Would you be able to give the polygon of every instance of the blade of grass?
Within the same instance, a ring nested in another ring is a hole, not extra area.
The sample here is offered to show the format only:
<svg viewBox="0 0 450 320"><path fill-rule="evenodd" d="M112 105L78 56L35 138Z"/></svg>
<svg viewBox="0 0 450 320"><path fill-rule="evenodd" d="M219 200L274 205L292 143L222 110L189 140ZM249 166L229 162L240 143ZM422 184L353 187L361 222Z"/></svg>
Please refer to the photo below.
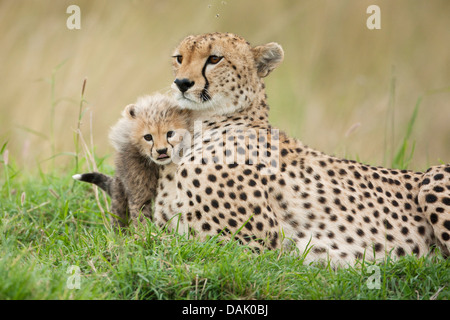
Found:
<svg viewBox="0 0 450 320"><path fill-rule="evenodd" d="M85 152L85 156L87 161L88 167L90 171L98 171L93 154L90 152L89 148L86 143L81 132L78 129L77 134L79 135L81 144ZM109 228L110 226L106 217L106 212L109 212L108 204L106 194L102 189L101 191L106 206L106 210L104 209L102 204L101 203L99 198L98 187L94 185L93 184L93 188L96 201L102 215L102 219L104 223L105 227ZM91 168L92 165L92 170Z"/></svg>
<svg viewBox="0 0 450 320"><path fill-rule="evenodd" d="M9 168L8 163L9 165L9 151L8 149L4 149L2 153L3 157L3 161L5 178L6 191L8 195L8 198L11 202L11 190L10 183ZM6 145L5 143L4 148Z"/></svg>
<svg viewBox="0 0 450 320"><path fill-rule="evenodd" d="M406 155L412 131L416 121L418 113L419 107L422 101L422 95L417 100L413 113L408 123L406 133L401 146L399 148L394 157L391 164L393 168L402 169L406 169L409 165L412 159L413 154L415 147L415 143L412 144L411 151L408 156Z"/></svg>
<svg viewBox="0 0 450 320"><path fill-rule="evenodd" d="M86 88L87 78L85 78L82 85L81 95L79 105L79 109L77 125L77 133L81 131L81 122L84 114L83 107L83 103L87 101L84 98L85 90ZM75 136L75 172L78 172L79 168L79 135L77 134Z"/></svg>

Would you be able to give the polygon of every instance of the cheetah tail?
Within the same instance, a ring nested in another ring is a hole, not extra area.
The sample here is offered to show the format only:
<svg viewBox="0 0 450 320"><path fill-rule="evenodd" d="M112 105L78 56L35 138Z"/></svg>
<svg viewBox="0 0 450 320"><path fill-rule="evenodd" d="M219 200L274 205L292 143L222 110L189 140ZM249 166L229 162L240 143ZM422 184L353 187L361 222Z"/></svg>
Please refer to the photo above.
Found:
<svg viewBox="0 0 450 320"><path fill-rule="evenodd" d="M90 173L76 174L72 176L73 179L85 182L91 183L96 185L108 193L109 196L111 196L111 189L113 182L113 177L100 173L96 172L92 172Z"/></svg>

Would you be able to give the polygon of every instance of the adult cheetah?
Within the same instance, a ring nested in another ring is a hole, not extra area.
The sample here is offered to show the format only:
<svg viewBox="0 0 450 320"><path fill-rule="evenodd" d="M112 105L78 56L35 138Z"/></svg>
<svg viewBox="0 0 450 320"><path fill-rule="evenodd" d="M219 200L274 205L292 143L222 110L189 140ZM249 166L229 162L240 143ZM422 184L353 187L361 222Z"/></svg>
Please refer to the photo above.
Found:
<svg viewBox="0 0 450 320"><path fill-rule="evenodd" d="M175 79L172 88L181 108L191 109L197 128L190 152L186 152L178 166L172 185L176 187L176 198L172 206L159 207L165 218L181 213L178 223L183 231L192 229L201 236L220 234L227 238L232 236L254 247L280 248L284 244L295 244L301 252L310 248L306 261L329 259L338 264L351 263L359 258L372 259L382 258L388 253L395 257L413 253L419 256L428 253L432 246L439 244L445 253L450 245L449 234L450 206L448 202L450 190L448 166L440 167L427 174L403 170L395 170L372 166L326 155L307 146L272 127L268 120L268 108L263 80L283 59L284 54L280 45L274 43L253 47L241 37L228 33L213 33L186 37L172 54ZM436 170L442 175L443 179L436 179ZM427 192L426 186L432 187L434 191ZM167 223L166 218L157 223Z"/></svg>

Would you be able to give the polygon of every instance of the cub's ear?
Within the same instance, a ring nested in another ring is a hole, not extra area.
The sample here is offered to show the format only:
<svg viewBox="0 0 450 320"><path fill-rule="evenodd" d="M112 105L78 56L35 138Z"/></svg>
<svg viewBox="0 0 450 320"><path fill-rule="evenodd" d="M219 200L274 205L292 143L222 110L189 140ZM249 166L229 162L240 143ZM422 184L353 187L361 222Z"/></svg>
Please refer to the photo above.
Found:
<svg viewBox="0 0 450 320"><path fill-rule="evenodd" d="M284 52L281 46L274 42L252 48L254 58L258 76L261 77L265 77L283 61L284 56Z"/></svg>
<svg viewBox="0 0 450 320"><path fill-rule="evenodd" d="M126 106L123 112L123 115L126 117L130 119L135 119L136 117L136 105L134 104L130 104Z"/></svg>

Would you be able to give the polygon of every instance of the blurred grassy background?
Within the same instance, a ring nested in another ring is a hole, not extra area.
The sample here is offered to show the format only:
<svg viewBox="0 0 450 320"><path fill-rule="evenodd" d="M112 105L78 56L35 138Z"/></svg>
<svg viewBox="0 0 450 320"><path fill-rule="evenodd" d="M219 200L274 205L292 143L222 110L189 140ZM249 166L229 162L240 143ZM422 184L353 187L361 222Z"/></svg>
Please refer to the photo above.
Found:
<svg viewBox="0 0 450 320"><path fill-rule="evenodd" d="M11 156L25 169L48 166L52 153L75 152L74 133L77 126L79 101L83 79L87 78L85 97L87 102L81 130L87 140L91 132L89 122L92 117L92 135L97 154L104 155L114 152L107 139L109 128L117 121L124 106L134 101L139 95L168 90L172 80L170 57L173 49L186 35L216 31L236 32L255 45L273 41L280 43L285 51L285 62L266 79L272 123L309 145L326 153L353 158L376 165L390 165L391 152L399 146L418 98L424 95L412 137L416 147L411 168L422 170L431 165L450 161L450 0L421 1L401 0L394 1L336 0L276 1L264 0L241 1L233 0L147 1L98 0L94 1L36 0L1 0L0 5L0 91L0 146L7 141ZM66 29L66 7L76 3L81 9L81 30ZM381 30L368 30L366 9L372 3L381 7ZM73 164L73 157L62 155L54 159L55 165ZM55 104L54 152L52 147L51 117L52 100ZM54 95L52 99L50 79L54 70L62 63L54 75ZM444 92L427 95L430 91L444 88Z"/></svg>

